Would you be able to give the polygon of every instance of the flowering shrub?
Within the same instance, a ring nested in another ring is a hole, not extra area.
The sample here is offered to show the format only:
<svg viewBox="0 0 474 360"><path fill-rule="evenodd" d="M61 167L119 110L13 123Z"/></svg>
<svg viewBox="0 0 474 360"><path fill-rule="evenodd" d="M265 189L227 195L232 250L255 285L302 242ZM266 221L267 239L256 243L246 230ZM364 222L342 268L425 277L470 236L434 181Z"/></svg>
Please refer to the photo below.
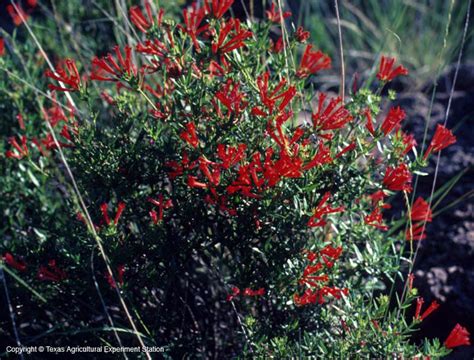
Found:
<svg viewBox="0 0 474 360"><path fill-rule="evenodd" d="M392 91L386 100L380 91L395 78L409 73L392 58L382 56L375 86L356 87L347 99L318 91L318 74L331 67L331 59L313 45L304 29L282 29L282 37L273 43L269 35L289 14L272 5L261 22L240 21L227 15L233 1L210 1L183 10L183 21L177 24L151 5L130 8L128 17L142 37L134 46L111 46L113 52L93 58L90 65L66 58L44 73L55 96L42 114L52 132L28 137L21 113L18 117L20 131L9 139L5 155L11 166L28 167L44 176L44 183L53 186L63 175L54 171L54 160L61 160L71 185L58 206L68 217L57 221L48 239L39 244L6 244L3 261L5 269L47 295L44 306L52 305L60 332L71 338L70 319L79 319L88 333L99 333L102 340L116 345L134 343L165 346L171 356L200 353L204 356L242 355L280 358L317 355L327 358L384 357L415 358L444 356L452 348L469 343L469 332L458 324L443 344L435 338L418 345L409 342L410 335L439 305L435 302L423 310L423 300L412 285L411 263L416 242L423 239L426 225L432 220L431 199L411 199L413 173L419 173L430 156L456 141L451 131L440 125L423 155L412 137L401 129L407 115L399 106L382 111L395 95ZM406 211L398 217L388 213L391 198L397 196L406 204ZM404 283L403 292L396 291L396 279Z"/></svg>

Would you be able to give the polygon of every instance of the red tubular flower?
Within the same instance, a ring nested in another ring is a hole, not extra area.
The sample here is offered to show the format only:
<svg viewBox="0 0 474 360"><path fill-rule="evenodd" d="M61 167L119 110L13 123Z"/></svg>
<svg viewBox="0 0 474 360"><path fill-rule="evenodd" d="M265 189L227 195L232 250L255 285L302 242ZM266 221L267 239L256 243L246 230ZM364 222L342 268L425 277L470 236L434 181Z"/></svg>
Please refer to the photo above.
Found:
<svg viewBox="0 0 474 360"><path fill-rule="evenodd" d="M280 101L278 108L279 112L283 111L285 108L292 100L296 94L296 88L293 86L288 87L286 90L282 90L287 83L286 79L283 78L274 89L270 92L268 85L269 85L270 73L266 72L258 77L257 78L257 85L259 89L260 97L263 104L267 109L269 114L273 113L277 101ZM256 107L251 110L254 115L266 116L269 115L259 108Z"/></svg>
<svg viewBox="0 0 474 360"><path fill-rule="evenodd" d="M245 157L245 151L247 147L245 144L240 144L236 147L226 146L222 144L218 144L217 149L217 155L222 162L221 166L225 169L228 169L236 164Z"/></svg>
<svg viewBox="0 0 474 360"><path fill-rule="evenodd" d="M458 324L457 323L445 341L444 344L446 348L451 349L460 346L466 345L470 345L470 334L467 329Z"/></svg>
<svg viewBox="0 0 474 360"><path fill-rule="evenodd" d="M289 17L293 14L289 11L284 12L281 14L278 8L277 10L274 3L272 3L270 10L266 10L266 15L269 20L270 21L274 23L279 23L284 19Z"/></svg>
<svg viewBox="0 0 474 360"><path fill-rule="evenodd" d="M456 142L456 138L451 131L442 125L438 124L435 133L429 146L426 151L424 156L424 160L433 152L438 152Z"/></svg>
<svg viewBox="0 0 474 360"><path fill-rule="evenodd" d="M283 51L284 47L283 37L281 35L274 44L272 40L270 40L271 47L270 50L275 53L280 53Z"/></svg>
<svg viewBox="0 0 474 360"><path fill-rule="evenodd" d="M369 108L367 108L361 113L366 116L367 120L367 122L366 127L370 134L374 136L375 132L374 125L371 112Z"/></svg>
<svg viewBox="0 0 474 360"><path fill-rule="evenodd" d="M426 226L424 223L418 223L413 225L407 229L405 235L407 241L414 241L423 240L427 237L426 236L425 230Z"/></svg>
<svg viewBox="0 0 474 360"><path fill-rule="evenodd" d="M4 56L5 52L5 43L3 37L0 37L0 57Z"/></svg>
<svg viewBox="0 0 474 360"><path fill-rule="evenodd" d="M308 170L316 166L318 166L326 164L331 163L333 160L330 155L330 150L329 148L324 146L324 145L321 141L319 144L319 148L317 153L311 161L303 166L303 170Z"/></svg>
<svg viewBox="0 0 474 360"><path fill-rule="evenodd" d="M132 63L131 54L132 49L128 46L124 46L125 60L119 47L115 46L113 49L118 60L118 64L110 52L106 57L100 58L94 57L92 61L92 71L90 77L91 80L106 81L112 81L116 82L122 80L124 76L129 77L137 77L137 67Z"/></svg>
<svg viewBox="0 0 474 360"><path fill-rule="evenodd" d="M400 131L397 132L397 137L400 138L400 136L405 147L402 152L402 156L404 156L408 154L417 144L417 142L413 134L407 134L400 130Z"/></svg>
<svg viewBox="0 0 474 360"><path fill-rule="evenodd" d="M237 19L231 19L226 22L222 23L217 41L212 43L212 52L215 54L219 52L221 54L229 53L230 52L241 47L245 46L244 40L253 36L251 31L242 29L240 25L240 21ZM226 40L229 35L230 39Z"/></svg>
<svg viewBox="0 0 474 360"><path fill-rule="evenodd" d="M411 273L407 275L408 286L408 290L411 291L413 288L413 284L415 277L416 276L412 273Z"/></svg>
<svg viewBox="0 0 474 360"><path fill-rule="evenodd" d="M195 176L188 176L188 180L187 183L189 187L196 188L205 189L209 186L207 184L199 181L197 179Z"/></svg>
<svg viewBox="0 0 474 360"><path fill-rule="evenodd" d="M424 302L423 298L419 297L417 299L417 304L414 318L421 321L423 320L433 312L438 309L440 305L435 301L433 301L427 309L420 315L421 309Z"/></svg>
<svg viewBox="0 0 474 360"><path fill-rule="evenodd" d="M310 35L309 31L305 31L302 26L299 26L296 31L295 33L295 37L298 42L303 43L304 43L309 39Z"/></svg>
<svg viewBox="0 0 474 360"><path fill-rule="evenodd" d="M232 287L232 293L228 295L226 299L227 301L231 301L237 296L240 294L240 289L237 287Z"/></svg>
<svg viewBox="0 0 474 360"><path fill-rule="evenodd" d="M18 121L19 127L23 130L27 129L25 127L23 116L21 113L18 113L16 117Z"/></svg>
<svg viewBox="0 0 474 360"><path fill-rule="evenodd" d="M329 205L325 205L331 196L330 192L326 192L323 196L316 208L315 207L314 213L308 222L308 227L313 227L324 226L327 222L321 217L332 213L341 212L345 209L341 206L334 208Z"/></svg>
<svg viewBox="0 0 474 360"><path fill-rule="evenodd" d="M317 111L312 115L313 125L314 128L320 130L333 130L342 128L342 127L353 119L349 111L345 108L341 98L340 97L332 98L329 102L325 108L324 105L327 95L323 93L320 93L319 98Z"/></svg>
<svg viewBox="0 0 474 360"><path fill-rule="evenodd" d="M338 154L336 154L335 158L339 158L340 157L346 153L351 151L355 149L356 145L355 141L354 141L340 151Z"/></svg>
<svg viewBox="0 0 474 360"><path fill-rule="evenodd" d="M379 71L377 74L377 78L382 81L387 81L387 82L392 80L396 77L400 75L408 75L408 71L404 66L400 65L393 69L394 64L396 59L383 56L382 55L381 59Z"/></svg>
<svg viewBox="0 0 474 360"><path fill-rule="evenodd" d="M201 33L207 30L209 26L208 24L201 26L201 23L204 18L206 14L206 8L197 8L197 3L193 3L191 7L183 10L183 16L186 27L181 27L190 37L197 52L200 52L200 48L199 44L197 40L197 36Z"/></svg>
<svg viewBox="0 0 474 360"><path fill-rule="evenodd" d="M149 55L154 55L163 58L166 56L169 51L165 44L160 41L156 39L151 40L147 40L146 39L144 43L138 43L136 46L136 50L137 52Z"/></svg>
<svg viewBox="0 0 474 360"><path fill-rule="evenodd" d="M206 13L211 14L212 14L214 18L219 19L227 12L234 2L234 0L205 0L204 3L204 7L206 11Z"/></svg>
<svg viewBox="0 0 474 360"><path fill-rule="evenodd" d="M251 297L250 296L254 297L257 296L261 296L265 295L265 287L264 289L263 287L256 290L252 290L251 288L245 288L242 295Z"/></svg>
<svg viewBox="0 0 474 360"><path fill-rule="evenodd" d="M220 168L216 166L219 164L209 161L209 160L202 156L198 158L199 167L201 171L201 172L208 180L213 186L215 186L219 185L220 179ZM210 167L214 167L213 171Z"/></svg>
<svg viewBox="0 0 474 360"><path fill-rule="evenodd" d="M118 283L122 286L124 284L124 280L125 266L123 265L119 265L117 268L116 278ZM110 273L107 272L105 276L108 283L111 287L112 288L117 288L117 285Z"/></svg>
<svg viewBox="0 0 474 360"><path fill-rule="evenodd" d="M100 207L102 214L104 223L107 225L110 225L111 221L108 215L108 207L107 203L103 203ZM126 206L126 204L122 202L119 202L117 209L117 211L113 222L115 226L117 225L120 218Z"/></svg>
<svg viewBox="0 0 474 360"><path fill-rule="evenodd" d="M186 130L180 133L180 138L186 142L190 145L195 148L197 148L199 144L199 140L197 136L196 131L195 124L191 122L186 124Z"/></svg>
<svg viewBox="0 0 474 360"><path fill-rule="evenodd" d="M428 202L427 202L422 198L420 197L419 196L413 205L411 212L411 217L412 221L422 221L431 222L432 220L432 212L429 206Z"/></svg>
<svg viewBox="0 0 474 360"><path fill-rule="evenodd" d="M372 206L376 207L378 206L385 209L391 208L390 204L385 204L384 201L387 195L382 191L384 190L380 190L376 191L372 194L368 196L370 197Z"/></svg>
<svg viewBox="0 0 474 360"><path fill-rule="evenodd" d="M296 306L301 306L318 303L322 304L326 302L326 296L330 295L337 299L341 299L343 295L347 296L348 292L347 288L342 289L331 287L324 286L323 288L313 290L307 289L303 295L299 296L298 294L294 294L293 299Z"/></svg>
<svg viewBox="0 0 474 360"><path fill-rule="evenodd" d="M367 225L375 227L383 231L384 231L388 230L388 226L384 225L383 222L383 218L380 207L376 207L371 213L364 218L364 221Z"/></svg>
<svg viewBox="0 0 474 360"><path fill-rule="evenodd" d="M117 209L117 211L114 220L114 225L117 225L120 218L126 206L126 204L122 202L119 202Z"/></svg>
<svg viewBox="0 0 474 360"><path fill-rule="evenodd" d="M141 31L145 33L154 25L154 21L150 4L147 0L145 3L145 7L147 15L147 19L144 15L142 11L139 6L134 6L130 7L129 12L129 16L132 23ZM164 14L164 10L160 9L158 14L156 18L156 25L157 27L161 26Z"/></svg>
<svg viewBox="0 0 474 360"><path fill-rule="evenodd" d="M58 282L63 280L67 278L67 275L65 271L57 267L56 262L55 260L50 260L47 266L40 266L38 273L38 277L40 280Z"/></svg>
<svg viewBox="0 0 474 360"><path fill-rule="evenodd" d="M16 6L17 10L13 5L7 5L6 9L12 19L13 22L15 26L19 26L25 21L30 17L25 13L25 12L21 6L21 5L17 4Z"/></svg>
<svg viewBox="0 0 474 360"><path fill-rule="evenodd" d="M405 111L403 110L399 107L395 107L390 109L388 113L381 126L381 129L385 136L389 134L392 130L399 126L401 122L405 119L406 115Z"/></svg>
<svg viewBox="0 0 474 360"><path fill-rule="evenodd" d="M13 255L10 253L8 252L3 255L3 260L6 264L15 269L22 272L26 271L27 267L27 265L24 261L15 259Z"/></svg>
<svg viewBox="0 0 474 360"><path fill-rule="evenodd" d="M20 160L25 157L29 156L29 151L27 145L27 140L26 136L23 135L21 138L21 146L19 145L17 141L14 137L10 137L8 141L10 145L12 145L17 152L14 152L10 150L6 151L5 156L8 158L14 158Z"/></svg>
<svg viewBox="0 0 474 360"><path fill-rule="evenodd" d="M411 185L412 175L409 170L406 164L404 163L395 168L388 166L383 181L383 185L388 189L394 191L404 191L411 192L412 188Z"/></svg>
<svg viewBox="0 0 474 360"><path fill-rule="evenodd" d="M297 77L302 78L308 77L309 75L314 74L323 69L329 69L331 66L331 61L330 57L326 55L319 50L315 51L312 51L312 44L307 45L305 51L301 60L300 66L296 74Z"/></svg>
<svg viewBox="0 0 474 360"><path fill-rule="evenodd" d="M154 223L155 224L162 221L163 217L164 210L173 207L173 203L171 199L169 199L165 201L163 195L161 194L159 195L158 196L158 200L151 198L148 199L149 202L158 207L158 212L157 214L154 210L150 212L150 216L151 216Z"/></svg>
<svg viewBox="0 0 474 360"><path fill-rule="evenodd" d="M66 91L72 92L80 90L81 82L80 76L78 70L74 61L68 58L64 60L65 67L60 64L57 65L54 73L48 69L45 72L45 76L55 80L59 82L60 86L49 84L48 85L49 90Z"/></svg>
<svg viewBox="0 0 474 360"><path fill-rule="evenodd" d="M228 109L229 113L232 112L237 115L248 106L248 102L244 101L245 94L239 91L240 83L235 83L229 78L226 83L214 96Z"/></svg>

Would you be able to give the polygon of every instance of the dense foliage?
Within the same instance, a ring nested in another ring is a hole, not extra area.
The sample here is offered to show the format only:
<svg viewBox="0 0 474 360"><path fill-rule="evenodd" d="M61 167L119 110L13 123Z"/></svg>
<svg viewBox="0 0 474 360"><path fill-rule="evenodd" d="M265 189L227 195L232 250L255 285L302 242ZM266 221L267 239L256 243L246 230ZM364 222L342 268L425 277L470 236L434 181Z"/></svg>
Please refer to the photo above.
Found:
<svg viewBox="0 0 474 360"><path fill-rule="evenodd" d="M203 357L249 356L286 358L313 356L327 358L437 358L449 353L449 349L469 342L467 330L458 325L444 343L434 339L415 345L408 340L421 321L439 306L435 303L425 307L412 284L411 266L417 242L423 239L425 227L432 219L430 200L412 196L412 175L421 172L429 156L456 141L452 132L439 124L429 146L424 150L401 128L406 116L402 108L388 105L396 96L395 91L382 92L395 77L409 74L394 58L382 56L373 82L355 83L347 97L318 91L318 74L331 67L331 59L313 45L305 29L281 27L287 14L273 4L262 21L241 21L227 14L233 1L207 1L184 10L181 21L175 21L150 5L129 8L129 17L137 36L132 45L111 46L111 53L94 57L90 63L67 57L43 73L50 81L41 94L20 93L12 100L14 66L23 61L20 53L5 52L0 63L11 72L1 75L2 103L14 101L18 112L6 114L18 121L3 143L1 191L3 269L15 281L11 301L29 312L17 311L18 322L31 322L19 332L33 344L48 342L55 345L98 344L164 346L167 357L199 354ZM404 203L406 212L388 213L392 197ZM47 63L36 66L32 79L46 69ZM282 36L270 40L276 30ZM36 104L26 102L34 96Z"/></svg>

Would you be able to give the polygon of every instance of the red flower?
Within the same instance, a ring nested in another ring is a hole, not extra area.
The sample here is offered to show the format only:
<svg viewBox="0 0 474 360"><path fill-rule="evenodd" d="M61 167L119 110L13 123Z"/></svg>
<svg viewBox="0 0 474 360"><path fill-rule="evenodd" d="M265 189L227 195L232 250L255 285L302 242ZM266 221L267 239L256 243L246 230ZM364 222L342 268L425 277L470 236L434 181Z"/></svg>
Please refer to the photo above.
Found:
<svg viewBox="0 0 474 360"><path fill-rule="evenodd" d="M236 147L226 146L222 144L218 144L217 149L217 155L223 163L221 164L224 169L228 169L236 164L245 157L246 144L240 144Z"/></svg>
<svg viewBox="0 0 474 360"><path fill-rule="evenodd" d="M411 192L412 188L411 185L412 175L408 169L407 164L401 164L395 168L388 166L383 181L383 185L388 189L394 191L404 191Z"/></svg>
<svg viewBox="0 0 474 360"><path fill-rule="evenodd" d="M197 137L195 125L195 124L191 122L184 125L186 126L186 130L180 133L180 138L186 142L193 147L196 148L198 147L199 141L198 137Z"/></svg>
<svg viewBox="0 0 474 360"><path fill-rule="evenodd" d="M329 148L324 146L324 145L321 141L319 144L319 148L317 153L311 161L303 166L303 170L308 170L316 166L318 166L326 164L331 163L333 160L330 155L330 150Z"/></svg>
<svg viewBox="0 0 474 360"><path fill-rule="evenodd" d="M212 14L216 19L220 19L229 9L232 5L234 1L235 0L205 0L204 3L204 7L206 11L208 14Z"/></svg>
<svg viewBox="0 0 474 360"><path fill-rule="evenodd" d="M3 37L0 37L0 57L3 56L4 56L5 52L5 43Z"/></svg>
<svg viewBox="0 0 474 360"><path fill-rule="evenodd" d="M227 296L226 300L229 301L233 300L236 297L240 294L250 297L261 296L265 295L265 288L260 288L256 290L252 290L251 288L245 288L241 293L241 290L237 287L232 287L232 293Z"/></svg>
<svg viewBox="0 0 474 360"><path fill-rule="evenodd" d="M124 46L125 56L125 60L119 47L115 46L113 49L118 60L118 64L110 52L106 57L100 58L94 57L92 61L92 71L90 77L91 80L106 81L114 81L114 82L122 80L124 77L128 78L137 76L137 67L132 63L131 54L132 49L128 46Z"/></svg>
<svg viewBox="0 0 474 360"><path fill-rule="evenodd" d="M163 217L164 210L173 207L173 203L171 199L164 201L164 197L161 193L159 196L158 194L158 200L151 198L148 199L149 202L158 207L158 212L157 214L154 210L150 211L150 216L151 216L154 223L155 224L156 224L161 221L162 221Z"/></svg>
<svg viewBox="0 0 474 360"><path fill-rule="evenodd" d="M12 5L7 5L6 9L12 19L13 23L17 26L21 25L23 22L27 20L29 16L25 13L21 5L17 4L16 8Z"/></svg>
<svg viewBox="0 0 474 360"><path fill-rule="evenodd" d="M67 275L65 271L61 269L56 266L56 261L54 260L50 260L47 266L40 266L38 273L38 278L41 280L45 280L49 281L58 282L63 280L67 278Z"/></svg>
<svg viewBox="0 0 474 360"><path fill-rule="evenodd" d="M161 58L164 58L168 52L169 51L165 44L160 41L157 39L153 39L153 41L149 40L145 40L145 42L143 43L138 43L136 46L136 50L137 52L149 55L155 55Z"/></svg>
<svg viewBox="0 0 474 360"><path fill-rule="evenodd" d="M26 136L23 135L21 138L21 147L18 143L17 140L13 137L9 138L8 143L13 146L17 152L14 152L10 150L6 151L5 156L8 158L15 158L19 160L29 155L29 151L27 145L27 140Z"/></svg>
<svg viewBox="0 0 474 360"><path fill-rule="evenodd" d="M55 80L59 82L60 86L48 84L48 88L52 90L65 91L71 91L69 92L79 91L81 85L80 80L80 76L77 67L72 59L65 59L64 62L65 68L60 64L57 65L54 73L48 69L45 72L45 76Z"/></svg>
<svg viewBox="0 0 474 360"><path fill-rule="evenodd" d="M442 125L438 124L435 133L429 146L426 151L424 158L425 161L431 152L438 152L442 150L452 144L456 143L456 138L451 131Z"/></svg>
<svg viewBox="0 0 474 360"><path fill-rule="evenodd" d="M196 188L205 189L208 187L207 184L199 181L197 179L195 176L188 176L188 180L187 183L189 187Z"/></svg>
<svg viewBox="0 0 474 360"><path fill-rule="evenodd" d="M340 151L338 154L336 154L335 158L339 158L340 157L346 153L351 151L355 149L356 148L356 144L354 140L352 143L351 143Z"/></svg>
<svg viewBox="0 0 474 360"><path fill-rule="evenodd" d="M425 227L426 229L426 224L422 223L418 223L413 225L407 229L405 235L407 241L420 240L422 240L426 238Z"/></svg>
<svg viewBox="0 0 474 360"><path fill-rule="evenodd" d="M423 298L419 297L417 299L417 304L414 318L421 321L423 320L433 312L440 306L436 301L433 301L427 309L420 315L421 309L422 306L424 302Z"/></svg>
<svg viewBox="0 0 474 360"><path fill-rule="evenodd" d="M23 116L21 113L18 113L16 117L18 121L19 125L19 127L23 130L27 129L25 127Z"/></svg>
<svg viewBox="0 0 474 360"><path fill-rule="evenodd" d="M471 345L469 337L470 335L467 329L458 324L457 323L445 341L444 344L446 348L451 349L460 346L467 345Z"/></svg>
<svg viewBox="0 0 474 360"><path fill-rule="evenodd" d="M399 107L395 107L390 109L388 113L381 126L381 129L385 136L389 134L392 130L399 126L401 122L405 119L406 115L405 111L403 110Z"/></svg>
<svg viewBox="0 0 474 360"><path fill-rule="evenodd" d="M273 90L269 90L269 85L270 73L266 72L258 77L257 78L257 85L259 89L260 98L263 104L267 109L269 114L273 113L274 108L278 100L280 100L278 107L279 112L283 111L285 108L292 100L296 94L296 88L293 86L288 87L286 90L282 90L287 83L286 79L283 78ZM254 115L266 116L269 115L259 108L256 107L251 110Z"/></svg>
<svg viewBox="0 0 474 360"><path fill-rule="evenodd" d="M201 23L204 18L206 14L206 8L197 8L197 3L193 3L190 9L183 9L183 16L186 27L180 27L190 36L196 50L196 51L200 52L200 48L199 44L197 40L197 36L201 33L207 30L209 26L208 24L201 26Z"/></svg>
<svg viewBox="0 0 474 360"><path fill-rule="evenodd" d="M237 287L232 287L232 293L227 296L226 300L228 301L232 301L233 299L234 298L240 294L240 289Z"/></svg>
<svg viewBox="0 0 474 360"><path fill-rule="evenodd" d="M422 198L420 197L419 196L413 205L411 212L411 217L412 221L424 221L431 222L432 220L432 212L430 208L428 203Z"/></svg>
<svg viewBox="0 0 474 360"><path fill-rule="evenodd" d="M265 288L261 287L263 288L256 289L258 290L253 290L249 288L245 288L243 294L245 296L261 296L265 295Z"/></svg>
<svg viewBox="0 0 474 360"><path fill-rule="evenodd" d="M270 40L271 47L270 50L275 53L280 53L283 51L284 47L283 37L281 35L274 44L272 40Z"/></svg>
<svg viewBox="0 0 474 360"><path fill-rule="evenodd" d="M398 131L396 135L399 140L400 136L405 147L402 152L402 156L404 156L410 152L417 144L417 142L413 134L407 134L400 130L401 131Z"/></svg>
<svg viewBox="0 0 474 360"><path fill-rule="evenodd" d="M6 264L15 269L22 272L26 271L27 266L25 262L24 261L15 259L13 255L10 253L8 252L3 255L3 260Z"/></svg>
<svg viewBox="0 0 474 360"><path fill-rule="evenodd" d="M369 108L367 108L361 113L366 116L367 120L367 122L366 127L370 134L373 135L375 134L374 123L373 121L371 112Z"/></svg>
<svg viewBox="0 0 474 360"><path fill-rule="evenodd" d="M383 222L383 218L380 207L376 207L371 213L364 218L364 221L366 225L372 226L384 231L388 230L388 226L384 225Z"/></svg>
<svg viewBox="0 0 474 360"><path fill-rule="evenodd" d="M341 206L334 208L329 205L325 205L331 196L330 192L326 192L323 196L316 208L315 207L314 213L308 222L308 227L313 227L324 226L327 222L321 217L332 213L341 212L345 209Z"/></svg>
<svg viewBox="0 0 474 360"><path fill-rule="evenodd" d="M396 77L400 75L408 75L408 70L401 65L397 66L394 70L393 68L396 58L390 58L383 56L381 59L379 71L377 75L377 78L382 81L391 81Z"/></svg>
<svg viewBox="0 0 474 360"><path fill-rule="evenodd" d="M212 185L216 186L219 184L220 180L220 170L216 163L210 161L201 155L198 160L199 166L201 172L208 180ZM214 169L210 170L213 165Z"/></svg>
<svg viewBox="0 0 474 360"><path fill-rule="evenodd" d="M295 37L298 42L303 43L304 43L309 39L310 35L309 31L305 31L302 26L299 26L296 31L295 33Z"/></svg>
<svg viewBox="0 0 474 360"><path fill-rule="evenodd" d="M349 111L345 108L341 98L340 97L332 98L329 102L325 108L324 103L328 95L320 92L317 111L312 115L313 125L314 128L320 130L333 130L342 128L342 127L353 119Z"/></svg>
<svg viewBox="0 0 474 360"><path fill-rule="evenodd" d="M341 299L343 295L347 296L348 292L347 288L342 289L331 287L325 286L319 289L307 289L303 295L299 296L298 294L294 294L293 299L296 306L302 306L310 304L314 304L317 303L322 304L326 302L326 296L330 295L337 299Z"/></svg>
<svg viewBox="0 0 474 360"><path fill-rule="evenodd" d="M239 19L231 19L226 22L222 23L217 41L212 43L212 51L214 54L219 53L223 54L228 53L238 48L245 46L244 40L248 38L252 37L252 32L241 28ZM230 39L227 40L228 35L230 35Z"/></svg>
<svg viewBox="0 0 474 360"><path fill-rule="evenodd" d="M284 19L289 17L293 14L289 11L284 12L281 14L280 11L280 10L275 9L275 5L276 4L272 3L270 10L266 10L266 15L270 22L279 23ZM280 14L283 15L281 17Z"/></svg>
<svg viewBox="0 0 474 360"><path fill-rule="evenodd" d="M309 75L314 74L323 69L327 69L331 67L331 61L330 57L326 55L319 50L315 51L312 51L312 45L307 45L305 51L301 60L300 66L296 74L297 77L302 78L308 77Z"/></svg>
<svg viewBox="0 0 474 360"><path fill-rule="evenodd" d="M141 31L145 33L154 25L154 21L150 4L147 0L145 3L145 7L147 14L148 19L144 15L142 11L139 6L134 6L130 7L129 12L129 16L132 23ZM160 9L156 19L156 25L157 27L161 26L163 18L164 10Z"/></svg>
<svg viewBox="0 0 474 360"><path fill-rule="evenodd" d="M124 276L125 271L125 267L124 265L120 265L117 267L117 271L116 278L118 283L122 286L124 283L123 274ZM105 276L109 285L113 288L117 288L117 285L110 273L107 272Z"/></svg>
<svg viewBox="0 0 474 360"><path fill-rule="evenodd" d="M368 196L370 197L372 206L377 207L375 206L379 206L382 208L387 209L391 208L391 205L390 204L386 204L383 202L386 196L388 196L382 191L384 190L379 190Z"/></svg>
<svg viewBox="0 0 474 360"><path fill-rule="evenodd" d="M118 205L116 214L113 222L115 226L117 225L120 218L126 206L126 204L122 202L119 202ZM100 208L101 210L104 222L106 225L110 225L111 221L108 215L108 207L107 203L103 203Z"/></svg>
<svg viewBox="0 0 474 360"><path fill-rule="evenodd" d="M239 91L240 83L235 83L229 78L226 83L214 96L229 110L229 115L231 111L237 115L248 106L248 102L244 101L245 94Z"/></svg>

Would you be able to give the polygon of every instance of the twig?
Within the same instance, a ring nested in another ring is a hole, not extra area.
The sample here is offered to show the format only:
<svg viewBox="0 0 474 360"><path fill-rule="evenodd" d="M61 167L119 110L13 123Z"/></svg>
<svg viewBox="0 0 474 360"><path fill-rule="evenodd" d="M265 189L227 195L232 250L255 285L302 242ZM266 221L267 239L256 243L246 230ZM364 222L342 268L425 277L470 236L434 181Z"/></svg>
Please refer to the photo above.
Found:
<svg viewBox="0 0 474 360"><path fill-rule="evenodd" d="M341 76L340 93L342 100L343 101L344 101L345 95L345 74L344 55L342 37L341 23L340 18L339 11L338 0L334 0L334 3L336 15L338 29L339 43L340 58L341 66Z"/></svg>

